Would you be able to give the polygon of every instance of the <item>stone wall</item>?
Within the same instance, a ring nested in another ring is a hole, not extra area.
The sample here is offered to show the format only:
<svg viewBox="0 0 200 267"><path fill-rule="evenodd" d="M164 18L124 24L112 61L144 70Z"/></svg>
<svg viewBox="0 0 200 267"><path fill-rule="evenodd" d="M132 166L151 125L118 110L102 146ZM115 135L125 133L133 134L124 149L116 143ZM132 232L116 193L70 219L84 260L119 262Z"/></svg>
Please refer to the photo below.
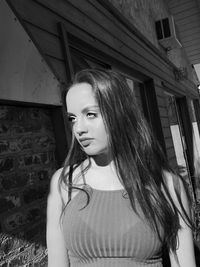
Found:
<svg viewBox="0 0 200 267"><path fill-rule="evenodd" d="M0 266L8 267L15 266L46 266L45 226L46 224L46 201L49 188L49 179L56 168L56 164L54 156L55 143L50 114L48 110L40 108L23 107L2 105L0 108L0 228L1 232L0 239Z"/></svg>

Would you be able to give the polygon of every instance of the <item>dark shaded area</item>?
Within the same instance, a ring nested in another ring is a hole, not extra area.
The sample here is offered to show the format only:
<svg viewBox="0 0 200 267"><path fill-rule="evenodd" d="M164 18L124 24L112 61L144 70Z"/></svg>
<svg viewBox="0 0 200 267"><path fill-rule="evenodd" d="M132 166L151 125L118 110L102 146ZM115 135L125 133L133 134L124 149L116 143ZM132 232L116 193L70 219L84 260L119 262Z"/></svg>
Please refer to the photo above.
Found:
<svg viewBox="0 0 200 267"><path fill-rule="evenodd" d="M0 105L0 252L0 267L12 267L23 266L26 264L32 264L31 266L47 266L46 237L46 206L47 196L49 192L49 182L53 172L57 167L57 163L55 157L55 147L56 145L52 123L52 118L50 110L46 108L17 105Z"/></svg>
<svg viewBox="0 0 200 267"><path fill-rule="evenodd" d="M194 244L195 252L196 265L197 267L200 266L200 240L199 242L195 242Z"/></svg>

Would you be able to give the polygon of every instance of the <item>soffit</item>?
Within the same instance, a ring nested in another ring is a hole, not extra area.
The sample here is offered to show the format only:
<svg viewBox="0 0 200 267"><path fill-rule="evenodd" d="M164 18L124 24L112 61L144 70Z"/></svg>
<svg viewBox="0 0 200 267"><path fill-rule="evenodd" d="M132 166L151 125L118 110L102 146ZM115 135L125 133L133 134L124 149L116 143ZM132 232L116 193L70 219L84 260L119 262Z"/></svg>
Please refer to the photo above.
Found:
<svg viewBox="0 0 200 267"><path fill-rule="evenodd" d="M189 59L192 65L193 64L199 64L200 62L200 0L168 0L166 2L169 8L170 13L173 15L177 29L177 36L184 48Z"/></svg>

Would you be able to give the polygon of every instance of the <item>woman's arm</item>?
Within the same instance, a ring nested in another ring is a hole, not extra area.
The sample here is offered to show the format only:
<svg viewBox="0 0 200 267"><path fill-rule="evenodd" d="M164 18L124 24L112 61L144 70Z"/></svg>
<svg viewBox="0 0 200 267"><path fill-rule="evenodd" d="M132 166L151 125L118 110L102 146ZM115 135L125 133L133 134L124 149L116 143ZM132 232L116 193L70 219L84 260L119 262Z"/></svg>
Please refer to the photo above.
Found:
<svg viewBox="0 0 200 267"><path fill-rule="evenodd" d="M67 251L64 242L63 233L61 229L60 221L60 217L62 210L62 201L60 193L58 189L58 185L59 177L61 173L62 169L58 169L60 170L56 171L51 180L50 191L48 198L47 207L47 228L46 237L47 241L48 257L48 267L66 267L70 266L69 263L67 255Z"/></svg>
<svg viewBox="0 0 200 267"><path fill-rule="evenodd" d="M178 232L178 247L176 251L178 260L178 263L176 259L176 256L171 252L169 256L170 256L171 267L196 267L194 251L194 245L193 240L192 231L188 225L185 222L179 214L179 217L181 228ZM170 192L175 204L176 204L177 208L181 211L181 207L180 206L175 192L173 179L178 179L179 187L180 189L181 199L183 206L189 217L190 217L190 209L188 200L186 192L183 183L179 177L172 177L175 175L167 173L168 179L169 184L168 182Z"/></svg>

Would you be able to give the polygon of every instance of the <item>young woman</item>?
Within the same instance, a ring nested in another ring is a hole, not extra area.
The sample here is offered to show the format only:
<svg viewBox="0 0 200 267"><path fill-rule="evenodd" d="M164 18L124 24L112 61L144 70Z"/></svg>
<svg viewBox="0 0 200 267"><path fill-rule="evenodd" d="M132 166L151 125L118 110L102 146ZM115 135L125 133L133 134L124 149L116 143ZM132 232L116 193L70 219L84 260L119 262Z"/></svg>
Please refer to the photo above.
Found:
<svg viewBox="0 0 200 267"><path fill-rule="evenodd" d="M63 168L58 170L52 177L50 192L48 197L47 224L48 267L55 267L82 267L110 267L114 266L129 267L162 267L162 250L165 245L168 249L172 267L195 267L194 251L188 200L181 179L173 173L138 108L133 93L122 76L112 71L96 70L91 69L78 72L66 95L66 103L68 116L72 126L72 144Z"/></svg>

